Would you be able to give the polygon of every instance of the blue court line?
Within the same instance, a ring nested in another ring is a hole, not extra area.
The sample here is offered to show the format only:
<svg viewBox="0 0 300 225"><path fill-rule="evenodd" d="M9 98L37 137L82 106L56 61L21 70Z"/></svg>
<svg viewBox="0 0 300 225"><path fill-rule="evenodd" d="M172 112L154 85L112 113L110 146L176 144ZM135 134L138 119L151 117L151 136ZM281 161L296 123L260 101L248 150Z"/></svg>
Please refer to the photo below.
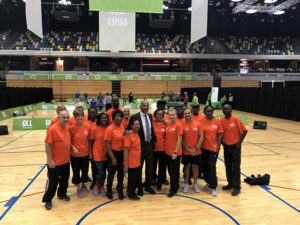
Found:
<svg viewBox="0 0 300 225"><path fill-rule="evenodd" d="M223 210L220 208L212 204L202 200L195 198L183 195L176 194L175 196L182 197L190 199L201 202L213 207L214 208L220 211L231 219L235 224L239 225L241 224L228 213ZM108 204L113 202L119 199L117 198L112 200L111 200L104 203L98 206L91 210L82 217L76 224L77 225L81 224L82 221L89 215L97 209ZM157 195L168 195L165 193L157 193ZM144 194L147 195L151 195L149 194Z"/></svg>
<svg viewBox="0 0 300 225"><path fill-rule="evenodd" d="M44 169L45 168L47 164L46 163L43 167L35 176L29 183L22 191L17 197L14 196L10 199L11 203L7 205L8 204L6 204L8 207L5 211L0 217L0 222L8 212L19 199L29 187L35 180Z"/></svg>
<svg viewBox="0 0 300 225"><path fill-rule="evenodd" d="M29 147L38 146L45 145L43 144L38 144L34 145L31 145L18 147L6 149L2 149L1 152L3 151L7 151L12 150L25 148Z"/></svg>
<svg viewBox="0 0 300 225"><path fill-rule="evenodd" d="M259 186L270 194L272 195L281 201L288 206L293 209L297 212L300 213L300 210L299 210L284 200L278 196L274 194L274 193L270 191L271 189L272 188L265 186L267 185L259 185ZM218 157L218 159L224 163L225 163L224 160ZM240 172L243 176L247 178L248 176L247 177L244 173Z"/></svg>

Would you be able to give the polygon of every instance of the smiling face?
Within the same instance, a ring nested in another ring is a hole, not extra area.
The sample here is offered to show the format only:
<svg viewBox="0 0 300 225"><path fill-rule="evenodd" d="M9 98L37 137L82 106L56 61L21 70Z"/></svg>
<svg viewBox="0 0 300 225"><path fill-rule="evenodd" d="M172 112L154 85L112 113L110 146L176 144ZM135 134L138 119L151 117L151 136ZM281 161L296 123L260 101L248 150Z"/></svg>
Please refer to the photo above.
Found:
<svg viewBox="0 0 300 225"><path fill-rule="evenodd" d="M161 121L163 117L163 111L162 110L158 110L156 113L155 117L157 122L161 122Z"/></svg>
<svg viewBox="0 0 300 225"><path fill-rule="evenodd" d="M186 120L187 121L191 121L191 110L189 109L185 109L184 112L184 116Z"/></svg>
<svg viewBox="0 0 300 225"><path fill-rule="evenodd" d="M59 118L58 123L59 121L60 126L65 127L68 123L69 119L69 115L68 111L64 110L60 112L58 116Z"/></svg>
<svg viewBox="0 0 300 225"><path fill-rule="evenodd" d="M94 108L90 108L88 112L88 117L93 121L96 119L97 115L97 110Z"/></svg>
<svg viewBox="0 0 300 225"><path fill-rule="evenodd" d="M214 110L213 108L209 106L210 107L206 107L204 111L204 113L207 119L212 119L213 118L213 114Z"/></svg>
<svg viewBox="0 0 300 225"><path fill-rule="evenodd" d="M115 116L114 120L113 121L115 125L119 126L121 123L123 118L122 118L121 114L117 113Z"/></svg>
<svg viewBox="0 0 300 225"><path fill-rule="evenodd" d="M127 119L129 118L130 114L130 109L128 107L124 107L123 110L124 115L124 119L128 120Z"/></svg>
<svg viewBox="0 0 300 225"><path fill-rule="evenodd" d="M232 108L229 104L225 104L223 107L223 113L225 116L225 118L230 118L232 113Z"/></svg>
<svg viewBox="0 0 300 225"><path fill-rule="evenodd" d="M149 103L146 101L142 101L140 105L140 109L142 113L147 114L149 110Z"/></svg>
<svg viewBox="0 0 300 225"><path fill-rule="evenodd" d="M174 110L169 110L169 114L168 112L170 122L172 123L176 122L176 117L177 119L176 115L176 111Z"/></svg>
<svg viewBox="0 0 300 225"><path fill-rule="evenodd" d="M135 120L132 126L132 129L134 133L137 133L139 131L140 127L140 122L137 120Z"/></svg>
<svg viewBox="0 0 300 225"><path fill-rule="evenodd" d="M116 96L115 95L112 99L112 104L114 109L118 109L119 107L119 98Z"/></svg>

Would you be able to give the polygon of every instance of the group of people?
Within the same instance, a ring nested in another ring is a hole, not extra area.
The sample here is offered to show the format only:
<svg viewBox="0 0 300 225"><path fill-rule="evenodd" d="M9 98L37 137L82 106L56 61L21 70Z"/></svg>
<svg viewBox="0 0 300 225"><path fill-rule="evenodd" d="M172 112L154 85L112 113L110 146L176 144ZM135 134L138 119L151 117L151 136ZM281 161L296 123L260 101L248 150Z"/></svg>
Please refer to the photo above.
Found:
<svg viewBox="0 0 300 225"><path fill-rule="evenodd" d="M170 109L166 115L164 104L157 104L157 108L153 114L149 114L149 103L145 100L141 102L139 112L130 116L130 109L126 107L122 108L119 104L119 98L115 95L112 99L112 108L105 112L98 114L96 108L89 108L88 115L85 115L83 105L78 103L73 113L73 117L69 120L69 113L62 105L57 108L58 117L54 119L48 129L45 141L46 145L48 176L46 191L42 200L48 210L52 208L52 201L58 185L57 195L59 199L69 201L71 197L67 196L68 180L70 173L70 162L73 172L72 182L77 188L77 195L82 198L89 191L87 186L89 165L89 160L92 167L92 182L90 188L95 196L100 194L106 195L108 199L113 199L113 183L115 174L117 173L117 182L116 189L120 200L124 199L123 187L124 173L128 173L127 192L127 197L133 200L139 200L145 191L154 194L162 189L163 184L169 184L165 177L168 170L170 178L170 188L167 197L173 197L179 191L180 162L184 165L183 169L184 173L185 185L182 191L186 194L189 190L191 176L193 180L192 187L197 194L201 191L197 183L199 176L202 172L206 185L201 189L206 190L210 188L212 195L217 196L216 186L217 188L216 164L221 144L223 144L228 185L222 187L223 191L233 189L232 196L240 194L240 182L241 145L247 132L245 127L239 118L232 115L232 107L227 104L223 106L224 117L220 119L213 116L214 109L210 106L204 107L204 115L200 114L200 104L195 104L190 108L177 107L176 109ZM145 182L142 182L142 173L145 162ZM104 185L106 179L106 189Z"/></svg>

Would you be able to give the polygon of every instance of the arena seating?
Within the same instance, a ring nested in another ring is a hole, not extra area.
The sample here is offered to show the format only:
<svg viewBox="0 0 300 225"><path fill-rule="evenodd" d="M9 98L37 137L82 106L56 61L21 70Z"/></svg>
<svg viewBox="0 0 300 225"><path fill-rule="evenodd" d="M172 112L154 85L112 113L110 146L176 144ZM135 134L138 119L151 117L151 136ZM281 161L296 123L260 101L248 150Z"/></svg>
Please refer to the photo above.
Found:
<svg viewBox="0 0 300 225"><path fill-rule="evenodd" d="M234 37L230 37L220 38L220 41L225 43L225 45L229 50L231 53L236 54L251 54L274 55L293 55L294 53L293 47L291 41L292 40L288 37L275 37L266 39L264 38L248 37L238 38Z"/></svg>

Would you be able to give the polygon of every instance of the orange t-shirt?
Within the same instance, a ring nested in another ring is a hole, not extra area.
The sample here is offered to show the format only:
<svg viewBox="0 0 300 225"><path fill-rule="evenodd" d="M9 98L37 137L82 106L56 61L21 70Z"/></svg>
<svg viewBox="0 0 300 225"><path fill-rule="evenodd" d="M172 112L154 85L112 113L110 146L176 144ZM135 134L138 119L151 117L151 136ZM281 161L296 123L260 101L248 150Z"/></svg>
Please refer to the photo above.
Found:
<svg viewBox="0 0 300 225"><path fill-rule="evenodd" d="M94 161L105 161L107 160L106 155L107 151L105 145L104 136L105 138L105 133L108 127L96 126L92 128L91 135L91 140L94 140L93 149L93 157Z"/></svg>
<svg viewBox="0 0 300 225"><path fill-rule="evenodd" d="M87 123L85 124L88 124L89 125L91 129L96 126L96 121L93 122L89 120L85 122Z"/></svg>
<svg viewBox="0 0 300 225"><path fill-rule="evenodd" d="M155 133L156 138L155 149L152 151L165 151L165 139L166 127L168 126L163 123L159 123L153 122L154 133Z"/></svg>
<svg viewBox="0 0 300 225"><path fill-rule="evenodd" d="M80 154L75 154L72 149L71 154L71 156L76 157L80 157L87 156L89 153L89 145L88 138L90 135L90 127L88 124L84 123L81 125L76 124L68 128L71 136L71 141L72 145L78 149L79 153Z"/></svg>
<svg viewBox="0 0 300 225"><path fill-rule="evenodd" d="M188 122L183 123L183 142L190 148L196 148L198 142L200 137L199 133L202 131L202 126L200 122L196 121L192 121L191 123L186 123ZM190 155L190 153L187 149L183 148L183 154L186 155ZM201 150L202 149L198 150L196 154L199 155L201 154Z"/></svg>
<svg viewBox="0 0 300 225"><path fill-rule="evenodd" d="M178 122L177 121L174 123L168 123L168 124L166 128L166 132L165 147L165 153L168 155L172 156L175 150L178 138L178 136L182 136L183 134L183 130L182 125ZM177 155L182 155L182 145L180 144Z"/></svg>
<svg viewBox="0 0 300 225"><path fill-rule="evenodd" d="M228 119L227 119L224 117L223 116L220 120L222 124L224 131L223 142L227 145L233 145L237 143L240 139L242 135L243 131L247 131L246 127L244 125L240 119L238 117L231 115L232 116Z"/></svg>
<svg viewBox="0 0 300 225"><path fill-rule="evenodd" d="M68 127L70 127L74 125L75 123L76 125L76 120L74 116L71 118L70 119L68 123ZM88 117L85 113L83 119L83 123L87 122L88 121Z"/></svg>
<svg viewBox="0 0 300 225"><path fill-rule="evenodd" d="M110 108L106 113L108 115L110 124L114 123L113 122L112 117L112 112L116 110L114 108ZM120 106L119 105L119 110L122 111L122 107Z"/></svg>
<svg viewBox="0 0 300 225"><path fill-rule="evenodd" d="M121 124L124 128L125 130L128 126L129 122L129 117L127 120L123 118L122 122L121 123Z"/></svg>
<svg viewBox="0 0 300 225"><path fill-rule="evenodd" d="M131 168L136 168L140 166L141 164L141 144L140 139L138 133L131 132L129 137L125 136L124 139L124 147L128 147L129 148L128 153L128 167Z"/></svg>
<svg viewBox="0 0 300 225"><path fill-rule="evenodd" d="M197 116L196 116L192 114L192 120L195 121L201 122L201 121L205 116L199 113Z"/></svg>
<svg viewBox="0 0 300 225"><path fill-rule="evenodd" d="M61 127L59 123L55 123L53 126L49 127L49 128L46 135L45 143L47 143L51 144L51 149L52 157L56 165L62 165L70 162L70 156L71 140L69 132L67 126L63 127Z"/></svg>
<svg viewBox="0 0 300 225"><path fill-rule="evenodd" d="M58 122L59 117L54 118L53 121L52 119L50 124L49 127L53 125Z"/></svg>
<svg viewBox="0 0 300 225"><path fill-rule="evenodd" d="M217 148L217 135L221 133L223 133L223 128L221 122L218 118L214 117L213 119L209 120L205 117L201 120L203 130L204 132L204 139L202 144L201 147L202 148L216 152Z"/></svg>
<svg viewBox="0 0 300 225"><path fill-rule="evenodd" d="M107 140L111 141L111 149L117 151L123 151L124 149L124 137L123 133L124 129L122 125L118 126L114 125L116 124L111 124L107 129L105 135L105 140Z"/></svg>
<svg viewBox="0 0 300 225"><path fill-rule="evenodd" d="M182 126L184 122L185 124L186 119L185 121L185 118L180 119L178 118L175 120L180 123Z"/></svg>
<svg viewBox="0 0 300 225"><path fill-rule="evenodd" d="M165 113L164 112L164 117L161 119L164 120L168 123L169 121L169 116ZM154 112L152 115L152 121L155 122L156 120L155 115L154 117Z"/></svg>

